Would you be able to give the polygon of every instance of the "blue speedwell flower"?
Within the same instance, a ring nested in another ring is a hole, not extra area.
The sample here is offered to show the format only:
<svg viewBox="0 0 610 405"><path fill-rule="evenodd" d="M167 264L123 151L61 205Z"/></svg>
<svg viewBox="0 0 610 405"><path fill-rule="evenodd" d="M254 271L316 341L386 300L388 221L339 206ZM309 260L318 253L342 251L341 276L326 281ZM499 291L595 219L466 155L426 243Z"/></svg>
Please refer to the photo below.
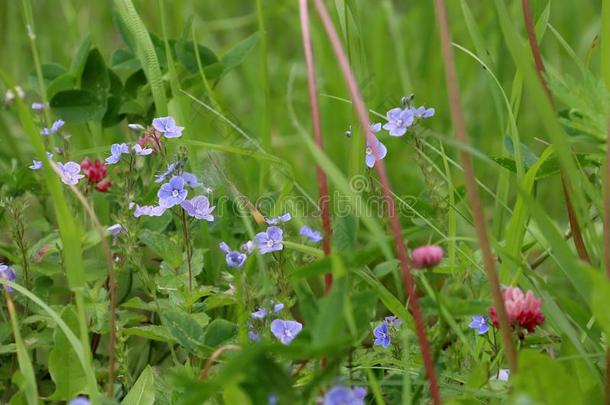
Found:
<svg viewBox="0 0 610 405"><path fill-rule="evenodd" d="M425 108L424 106L420 106L420 107L413 109L414 116L417 118L423 118L423 119L431 117L435 114L435 109L433 108Z"/></svg>
<svg viewBox="0 0 610 405"><path fill-rule="evenodd" d="M132 146L132 150L134 151L136 155L142 156L146 156L151 154L153 151L153 149L151 148L142 147L141 145L136 143Z"/></svg>
<svg viewBox="0 0 610 405"><path fill-rule="evenodd" d="M37 160L33 160L33 164L28 167L33 170L39 170L41 167L42 169L42 161ZM53 154L49 152L46 152L47 156L49 160L53 160Z"/></svg>
<svg viewBox="0 0 610 405"><path fill-rule="evenodd" d="M273 308L273 312L276 313L280 312L284 307L284 304L280 302L279 302L275 304Z"/></svg>
<svg viewBox="0 0 610 405"><path fill-rule="evenodd" d="M323 399L323 405L364 405L364 399L366 395L366 389L362 387L355 387L352 389L342 386L335 386L328 390Z"/></svg>
<svg viewBox="0 0 610 405"><path fill-rule="evenodd" d="M386 114L388 122L383 125L383 129L387 130L390 136L400 137L404 135L407 131L409 127L413 124L415 116L413 110L409 108L404 109L398 108L394 108L390 110Z"/></svg>
<svg viewBox="0 0 610 405"><path fill-rule="evenodd" d="M255 248L255 245L253 241L250 240L245 243L241 245L240 250L248 254L252 254Z"/></svg>
<svg viewBox="0 0 610 405"><path fill-rule="evenodd" d="M162 117L153 119L152 125L157 131L161 133L167 138L176 138L181 136L183 131L184 127L176 126L175 118L169 117Z"/></svg>
<svg viewBox="0 0 610 405"><path fill-rule="evenodd" d="M229 268L241 268L247 259L247 255L238 251L231 251L230 247L224 242L220 242L219 246L222 251L226 253L226 261Z"/></svg>
<svg viewBox="0 0 610 405"><path fill-rule="evenodd" d="M268 314L267 310L263 308L259 308L258 310L251 313L252 318L257 319L264 319L267 315Z"/></svg>
<svg viewBox="0 0 610 405"><path fill-rule="evenodd" d="M401 320L397 317L393 315L392 316L388 316L384 318L385 322L389 325L399 326L402 324L402 320Z"/></svg>
<svg viewBox="0 0 610 405"><path fill-rule="evenodd" d="M117 237L118 235L122 233L126 233L126 232L125 228L121 225L117 223L113 225L112 225L107 228L107 230L113 237Z"/></svg>
<svg viewBox="0 0 610 405"><path fill-rule="evenodd" d="M70 401L68 405L90 405L90 400L84 397L78 397Z"/></svg>
<svg viewBox="0 0 610 405"><path fill-rule="evenodd" d="M365 158L366 164L369 168L373 168L376 162L384 158L387 154L387 149L384 144L383 144L375 137L374 142L376 147L379 154L376 158L374 151L374 146L367 140L366 154Z"/></svg>
<svg viewBox="0 0 610 405"><path fill-rule="evenodd" d="M151 216L156 217L161 216L165 212L166 208L159 206L154 206L150 205L140 206L136 204L136 208L134 212L134 217L138 218L142 216Z"/></svg>
<svg viewBox="0 0 610 405"><path fill-rule="evenodd" d="M268 227L266 231L256 234L256 243L258 248L262 254L270 253L275 251L279 251L283 249L283 243L282 245L283 236L283 232L281 228L274 226L270 226L272 227Z"/></svg>
<svg viewBox="0 0 610 405"><path fill-rule="evenodd" d="M55 121L52 124L51 128L43 128L40 133L44 136L48 136L53 134L57 132L63 127L65 123L63 120L59 119Z"/></svg>
<svg viewBox="0 0 610 405"><path fill-rule="evenodd" d="M382 346L386 349L391 343L391 337L388 328L388 324L384 321L378 326L374 329L373 333L375 337L374 346Z"/></svg>
<svg viewBox="0 0 610 405"><path fill-rule="evenodd" d="M477 333L480 335L487 333L490 328L488 321L488 317L479 315L474 315L473 317L472 315L472 320L469 324L468 326L469 328L477 330Z"/></svg>
<svg viewBox="0 0 610 405"><path fill-rule="evenodd" d="M185 201L188 191L184 188L185 184L184 179L180 176L173 176L170 181L162 185L157 194L159 201L159 205L167 209L180 204Z"/></svg>
<svg viewBox="0 0 610 405"><path fill-rule="evenodd" d="M60 176L63 183L69 185L76 185L82 177L86 177L79 173L81 169L79 163L71 161L64 163L57 163L57 166L60 172Z"/></svg>
<svg viewBox="0 0 610 405"><path fill-rule="evenodd" d="M129 123L128 126L129 129L135 132L144 131L145 129L145 127L143 125L135 123Z"/></svg>
<svg viewBox="0 0 610 405"><path fill-rule="evenodd" d="M270 225L277 225L281 223L287 222L291 220L291 214L289 213L285 213L281 215L280 216L266 219L266 223Z"/></svg>
<svg viewBox="0 0 610 405"><path fill-rule="evenodd" d="M312 242L316 243L320 242L323 238L320 232L313 229L307 226L304 226L300 228L300 235L304 236Z"/></svg>
<svg viewBox="0 0 610 405"><path fill-rule="evenodd" d="M185 181L187 185L191 188L195 188L203 186L203 184L199 182L196 176L191 173L187 172L183 172L181 175Z"/></svg>
<svg viewBox="0 0 610 405"><path fill-rule="evenodd" d="M120 159L122 154L128 154L129 152L129 148L127 144L126 143L123 143L119 144L115 144L111 145L111 155L107 158L105 160L108 165L112 165L117 163Z"/></svg>
<svg viewBox="0 0 610 405"><path fill-rule="evenodd" d="M166 171L160 174L155 176L156 177L155 182L157 183L161 183L165 181L167 177L168 177L173 174L176 168L177 164L177 163L174 162L167 165L167 167Z"/></svg>
<svg viewBox="0 0 610 405"><path fill-rule="evenodd" d="M13 282L17 281L16 280L16 274L14 270L9 266L2 263L0 263L0 278ZM10 293L14 290L13 288L8 286L4 286L5 290Z"/></svg>
<svg viewBox="0 0 610 405"><path fill-rule="evenodd" d="M197 196L190 200L186 200L181 203L182 208L186 211L188 215L197 219L202 219L211 222L214 220L214 216L211 214L215 207L215 206L210 207L210 204L208 198L204 196ZM185 194L186 196L186 190L183 190ZM161 205L161 199L160 202Z"/></svg>
<svg viewBox="0 0 610 405"><path fill-rule="evenodd" d="M40 111L46 108L48 108L48 103L33 102L31 105L31 108L36 111Z"/></svg>
<svg viewBox="0 0 610 405"><path fill-rule="evenodd" d="M38 169L42 168L42 162L38 160L33 160L33 164L29 166L30 169L35 170L40 170Z"/></svg>
<svg viewBox="0 0 610 405"><path fill-rule="evenodd" d="M302 324L296 321L290 320L286 320L276 319L271 322L270 329L273 335L283 344L287 345L301 332L302 328Z"/></svg>

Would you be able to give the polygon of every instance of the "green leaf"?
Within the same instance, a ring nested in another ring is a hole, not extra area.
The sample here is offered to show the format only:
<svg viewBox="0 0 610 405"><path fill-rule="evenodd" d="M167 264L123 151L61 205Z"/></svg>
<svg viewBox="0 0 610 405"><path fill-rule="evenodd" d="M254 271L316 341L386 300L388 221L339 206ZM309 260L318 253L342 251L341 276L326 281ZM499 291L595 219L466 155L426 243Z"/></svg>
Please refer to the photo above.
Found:
<svg viewBox="0 0 610 405"><path fill-rule="evenodd" d="M123 334L126 336L138 336L157 341L165 342L169 343L174 341L172 336L165 327L158 325L144 325L142 326L132 327L123 329Z"/></svg>
<svg viewBox="0 0 610 405"><path fill-rule="evenodd" d="M83 90L88 90L94 94L104 103L110 88L110 78L103 58L98 49L94 48L89 52L81 77L80 85Z"/></svg>
<svg viewBox="0 0 610 405"><path fill-rule="evenodd" d="M69 72L59 76L49 83L47 87L47 98L51 99L59 92L61 91L74 89L76 86L77 80L73 73Z"/></svg>
<svg viewBox="0 0 610 405"><path fill-rule="evenodd" d="M578 385L568 371L564 368L560 362L555 361L549 357L531 350L524 350L520 353L519 360L520 367L518 373L513 380L514 398L526 395L531 399L542 404L583 404L583 398Z"/></svg>
<svg viewBox="0 0 610 405"><path fill-rule="evenodd" d="M51 398L54 400L63 400L68 401L74 398L78 394L85 391L87 384L87 377L81 365L77 355L68 339L58 327L54 333L54 342L53 347L49 355L48 363L49 371L51 377L55 383L56 389ZM71 306L65 308L62 314L62 318L69 327L74 333L78 333L78 319L76 313Z"/></svg>
<svg viewBox="0 0 610 405"><path fill-rule="evenodd" d="M176 55L181 64L185 67L185 69L191 73L196 73L198 70L198 66L194 48L194 43L191 41L178 41L175 46ZM205 67L219 62L218 58L211 49L200 44L197 44L199 56L201 61L201 65L205 68Z"/></svg>
<svg viewBox="0 0 610 405"><path fill-rule="evenodd" d="M135 384L121 403L123 405L153 405L155 401L154 377L152 369L149 364L142 372Z"/></svg>
<svg viewBox="0 0 610 405"><path fill-rule="evenodd" d="M80 78L86 63L90 47L92 42L90 33L83 40L80 45L75 55L71 65L70 71L75 77Z"/></svg>
<svg viewBox="0 0 610 405"><path fill-rule="evenodd" d="M147 246L160 256L163 260L167 261L170 266L174 268L178 267L182 262L182 253L180 248L166 236L156 232L144 228L139 235L139 239Z"/></svg>
<svg viewBox="0 0 610 405"><path fill-rule="evenodd" d="M119 48L112 53L110 65L113 69L120 70L137 70L141 69L141 65L139 61L135 55L132 51L127 49Z"/></svg>
<svg viewBox="0 0 610 405"><path fill-rule="evenodd" d="M357 241L356 236L357 238L358 221L354 215L349 214L335 217L333 224L333 232L332 237L333 245L340 251L352 252L356 249Z"/></svg>
<svg viewBox="0 0 610 405"><path fill-rule="evenodd" d="M197 321L184 311L173 308L164 311L161 315L163 323L170 333L176 340L179 344L189 351L194 352L202 345L201 339L203 330Z"/></svg>
<svg viewBox="0 0 610 405"><path fill-rule="evenodd" d="M259 39L259 34L260 33L256 32L238 43L232 48L224 54L221 60L224 67L225 73L233 69L242 64L247 57L256 45Z"/></svg>
<svg viewBox="0 0 610 405"><path fill-rule="evenodd" d="M103 116L106 106L102 104L96 95L86 90L68 90L59 92L50 100L50 106L55 114L67 122L76 123L83 123Z"/></svg>
<svg viewBox="0 0 610 405"><path fill-rule="evenodd" d="M233 323L223 319L215 319L206 327L205 332L203 336L203 343L209 347L214 348L228 341L236 336L237 332L237 325Z"/></svg>

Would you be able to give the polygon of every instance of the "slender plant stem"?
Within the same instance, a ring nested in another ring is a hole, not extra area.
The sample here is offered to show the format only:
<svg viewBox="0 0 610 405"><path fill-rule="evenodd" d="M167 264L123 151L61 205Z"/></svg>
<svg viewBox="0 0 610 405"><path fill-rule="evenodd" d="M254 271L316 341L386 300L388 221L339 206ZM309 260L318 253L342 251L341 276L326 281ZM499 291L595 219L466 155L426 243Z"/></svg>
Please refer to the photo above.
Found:
<svg viewBox="0 0 610 405"><path fill-rule="evenodd" d="M73 185L69 185L70 189L72 190L87 212L92 221L94 226L100 237L101 242L108 268L108 273L107 286L110 297L109 313L110 311L108 353L109 358L108 385L108 397L112 399L114 396L115 354L116 338L116 287L114 267L114 263L111 250L107 240L105 232L93 208L82 193ZM61 174L55 164L51 163L54 170L59 174Z"/></svg>
<svg viewBox="0 0 610 405"><path fill-rule="evenodd" d="M512 373L517 372L517 352L512 336L512 330L509 323L493 255L491 250L480 199L477 188L471 156L464 150L460 149L459 153L464 172L464 177L468 201L471 208L477 237L479 241L485 269L489 283L502 334L505 351L509 367ZM455 135L461 144L470 145L460 101L458 81L446 10L444 0L435 0L435 9L441 44L448 96Z"/></svg>
<svg viewBox="0 0 610 405"><path fill-rule="evenodd" d="M315 69L310 28L308 8L307 0L300 0L300 10L302 37L307 70L308 83L308 87L311 109L312 124L314 135L314 141L319 149L324 153L324 145L321 128L320 113L315 74ZM326 175L321 166L317 163L316 168L320 200L319 201L321 212L324 237L322 241L322 246L325 256L331 255L331 241L332 233L329 206L330 199L328 189L328 183ZM325 294L329 292L333 282L332 273L328 272L325 276Z"/></svg>
<svg viewBox="0 0 610 405"><path fill-rule="evenodd" d="M189 228L185 210L181 210L181 216L182 230L185 243L187 256L188 276L188 284L189 292L193 291L192 290L192 247L189 234Z"/></svg>
<svg viewBox="0 0 610 405"><path fill-rule="evenodd" d="M544 77L545 68L539 48L538 44L529 0L522 0L522 9L530 47L535 63L537 76L544 89L544 90L552 106L553 102L552 94ZM561 176L562 185L570 227L572 231L575 246L578 254L581 260L591 263L590 257L587 251L580 228L574 207L569 194L569 190L566 177L562 171Z"/></svg>
<svg viewBox="0 0 610 405"><path fill-rule="evenodd" d="M441 403L440 392L434 367L434 363L426 334L426 330L417 295L415 283L410 270L410 263L402 237L400 225L392 195L392 191L383 161L377 160L375 167L382 186L383 196L388 208L388 218L394 241L396 252L400 262L405 288L409 298L409 306L415 322L416 331L422 353L422 357L428 378L432 400L435 405ZM356 109L362 130L365 131L367 139L372 147L374 156L381 156L375 137L370 128L370 123L367 110L341 42L326 8L322 0L314 0L315 6L323 24L334 51Z"/></svg>
<svg viewBox="0 0 610 405"><path fill-rule="evenodd" d="M606 155L604 179L603 198L604 211L603 216L604 250L604 265L608 278L610 278L610 142L606 141ZM601 12L601 33L602 37L601 44L601 73L606 85L606 90L610 90L610 50L610 0L603 0ZM610 405L610 345L606 350L606 363L605 394L605 404ZM610 118L608 124L608 133L610 137Z"/></svg>

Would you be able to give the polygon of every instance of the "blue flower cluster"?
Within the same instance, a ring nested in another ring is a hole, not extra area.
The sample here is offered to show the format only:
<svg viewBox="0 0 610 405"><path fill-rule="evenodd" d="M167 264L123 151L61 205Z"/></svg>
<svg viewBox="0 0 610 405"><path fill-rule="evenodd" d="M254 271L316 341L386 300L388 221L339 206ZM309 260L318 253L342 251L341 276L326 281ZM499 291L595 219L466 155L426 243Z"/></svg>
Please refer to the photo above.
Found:
<svg viewBox="0 0 610 405"><path fill-rule="evenodd" d="M428 118L433 116L435 112L434 108L427 108L423 106L417 107L410 106L410 100L404 99L402 108L393 108L386 113L387 122L383 126L379 123L371 124L370 130L374 134L380 132L382 128L387 131L390 136L399 137L404 136L410 128L414 126L419 120ZM365 154L365 160L366 164L369 168L373 168L376 162L384 158L387 154L387 147L375 136L374 142L367 139Z"/></svg>
<svg viewBox="0 0 610 405"><path fill-rule="evenodd" d="M303 325L297 321L291 320L283 320L278 318L273 320L270 324L270 331L281 343L286 345L290 344L295 337L301 332ZM269 316L281 312L284 307L284 304L280 302L276 302L271 308L265 308L261 307L250 314L252 318L257 321L262 321ZM249 336L252 341L260 341L260 334L256 332L255 327L252 323L248 323L249 329Z"/></svg>
<svg viewBox="0 0 610 405"><path fill-rule="evenodd" d="M377 346L381 346L384 348L388 348L391 343L392 339L391 333L392 329L398 328L402 323L400 319L395 316L388 316L373 330L373 334L375 338L374 345Z"/></svg>

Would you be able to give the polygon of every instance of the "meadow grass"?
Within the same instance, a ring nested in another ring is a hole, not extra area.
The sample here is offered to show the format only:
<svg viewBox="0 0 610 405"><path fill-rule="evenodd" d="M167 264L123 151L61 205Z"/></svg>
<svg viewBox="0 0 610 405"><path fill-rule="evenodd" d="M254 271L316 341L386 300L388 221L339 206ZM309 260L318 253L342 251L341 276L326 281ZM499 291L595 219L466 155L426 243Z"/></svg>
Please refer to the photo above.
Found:
<svg viewBox="0 0 610 405"><path fill-rule="evenodd" d="M610 293L610 225L607 138L610 78L609 5L595 2L503 1L400 2L389 0L268 0L219 2L118 0L86 3L67 0L51 4L26 0L0 3L1 32L0 89L6 96L0 119L0 266L0 284L5 285L0 311L0 404L67 403L82 395L94 404L229 404L354 403L500 403L526 400L535 403L600 403L610 395L606 375ZM163 198L159 189L192 172L203 186L184 186L191 198L198 194L215 208L174 205L160 215L133 215L144 206L163 205L183 188ZM387 110L412 106L435 107L434 116L417 121L402 138L374 132L368 123L387 123ZM129 143L127 152L105 166L101 178L112 181L109 191L80 164L84 177L70 185L64 162L108 158L113 144ZM170 115L183 130L177 139L159 128L153 119ZM365 147L379 158L378 136L388 150L387 156L367 169ZM443 261L422 265L437 244L446 252ZM534 294L511 307L513 286ZM61 117L66 125L48 137L39 133ZM321 232L323 242L302 236L304 224ZM137 142L155 151L142 157L132 149ZM120 223L122 231L114 235L104 228ZM40 111L30 108L33 102L51 103ZM174 162L167 179L154 179ZM144 130L129 131L127 123L143 124ZM32 159L41 161L41 170L30 170ZM286 212L292 219L268 223ZM259 241L254 252L241 243ZM283 231L278 245L275 225Z"/></svg>

